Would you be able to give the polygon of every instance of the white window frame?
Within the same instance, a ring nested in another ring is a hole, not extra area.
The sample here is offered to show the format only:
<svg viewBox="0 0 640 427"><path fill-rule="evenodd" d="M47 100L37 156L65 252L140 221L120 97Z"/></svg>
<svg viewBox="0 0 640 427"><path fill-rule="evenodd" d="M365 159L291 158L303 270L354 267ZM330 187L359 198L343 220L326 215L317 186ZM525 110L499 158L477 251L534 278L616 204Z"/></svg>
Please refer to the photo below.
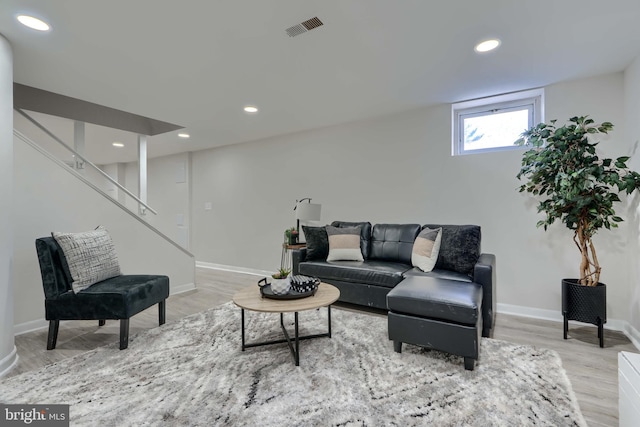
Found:
<svg viewBox="0 0 640 427"><path fill-rule="evenodd" d="M484 148L480 149L468 150L464 150L464 119L467 118L491 115L500 112L506 112L516 110L520 110L525 108L529 110L529 128L544 121L544 88L516 92L456 103L452 105L452 156L513 150L523 148L517 145L509 146Z"/></svg>

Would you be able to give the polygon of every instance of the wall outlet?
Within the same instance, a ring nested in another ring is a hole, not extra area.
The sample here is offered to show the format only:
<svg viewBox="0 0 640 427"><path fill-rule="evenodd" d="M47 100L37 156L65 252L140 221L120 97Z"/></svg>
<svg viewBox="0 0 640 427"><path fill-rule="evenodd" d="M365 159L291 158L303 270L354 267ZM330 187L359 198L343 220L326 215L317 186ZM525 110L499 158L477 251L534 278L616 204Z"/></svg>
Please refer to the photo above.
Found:
<svg viewBox="0 0 640 427"><path fill-rule="evenodd" d="M212 210L212 202L205 202L204 209L207 210Z"/></svg>

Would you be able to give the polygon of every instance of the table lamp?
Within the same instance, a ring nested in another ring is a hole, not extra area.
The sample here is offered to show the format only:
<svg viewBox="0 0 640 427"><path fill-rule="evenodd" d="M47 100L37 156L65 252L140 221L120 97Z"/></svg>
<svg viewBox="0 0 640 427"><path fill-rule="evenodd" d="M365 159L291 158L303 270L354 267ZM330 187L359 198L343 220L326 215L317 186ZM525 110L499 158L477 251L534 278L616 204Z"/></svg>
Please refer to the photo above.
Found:
<svg viewBox="0 0 640 427"><path fill-rule="evenodd" d="M296 205L293 210L296 211L296 217L297 221L296 225L296 229L299 233L300 220L307 221L319 221L321 216L321 204L315 204L311 203L311 198L304 198L300 200L296 200ZM308 203L303 203L304 201L308 201Z"/></svg>

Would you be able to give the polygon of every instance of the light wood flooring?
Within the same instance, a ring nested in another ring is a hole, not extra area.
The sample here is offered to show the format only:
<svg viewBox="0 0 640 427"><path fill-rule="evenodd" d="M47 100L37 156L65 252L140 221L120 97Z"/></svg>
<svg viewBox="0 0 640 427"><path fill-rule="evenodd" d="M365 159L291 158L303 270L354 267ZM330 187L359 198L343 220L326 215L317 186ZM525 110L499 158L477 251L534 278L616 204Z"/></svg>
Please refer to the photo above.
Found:
<svg viewBox="0 0 640 427"><path fill-rule="evenodd" d="M498 314L493 338L553 349L559 353L580 405L589 426L618 426L618 399L617 356L620 351L639 352L622 333L605 330L605 348L599 348L595 326L574 326L570 328L568 341L562 338L562 323ZM103 327L98 327L97 321L65 321L60 324L57 348L51 351L46 350L47 329L43 329L17 336L15 340L20 360L9 376L20 374L110 343L117 342L119 334L119 322L111 320ZM228 302L236 291L248 285L255 285L259 277L251 275L203 268L197 268L196 279L198 289L169 297L167 304L167 322ZM130 335L157 326L157 311L154 307L134 316L130 323ZM353 309L343 305L342 309ZM370 314L381 316L380 312Z"/></svg>

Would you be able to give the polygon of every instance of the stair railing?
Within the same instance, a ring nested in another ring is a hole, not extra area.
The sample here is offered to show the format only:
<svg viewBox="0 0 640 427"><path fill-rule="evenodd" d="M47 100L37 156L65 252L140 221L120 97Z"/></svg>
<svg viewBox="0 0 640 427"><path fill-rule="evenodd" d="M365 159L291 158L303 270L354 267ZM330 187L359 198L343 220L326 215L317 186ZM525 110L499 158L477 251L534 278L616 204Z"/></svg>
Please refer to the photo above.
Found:
<svg viewBox="0 0 640 427"><path fill-rule="evenodd" d="M141 211L143 215L147 210L157 216L157 211L152 208L123 186L102 170L97 166L73 149L36 120L20 109L15 108L15 110L42 131L69 151L76 157L92 167L105 178L136 201L140 205L144 208ZM24 135L20 134L21 139L26 139ZM17 134L15 130L13 134Z"/></svg>

